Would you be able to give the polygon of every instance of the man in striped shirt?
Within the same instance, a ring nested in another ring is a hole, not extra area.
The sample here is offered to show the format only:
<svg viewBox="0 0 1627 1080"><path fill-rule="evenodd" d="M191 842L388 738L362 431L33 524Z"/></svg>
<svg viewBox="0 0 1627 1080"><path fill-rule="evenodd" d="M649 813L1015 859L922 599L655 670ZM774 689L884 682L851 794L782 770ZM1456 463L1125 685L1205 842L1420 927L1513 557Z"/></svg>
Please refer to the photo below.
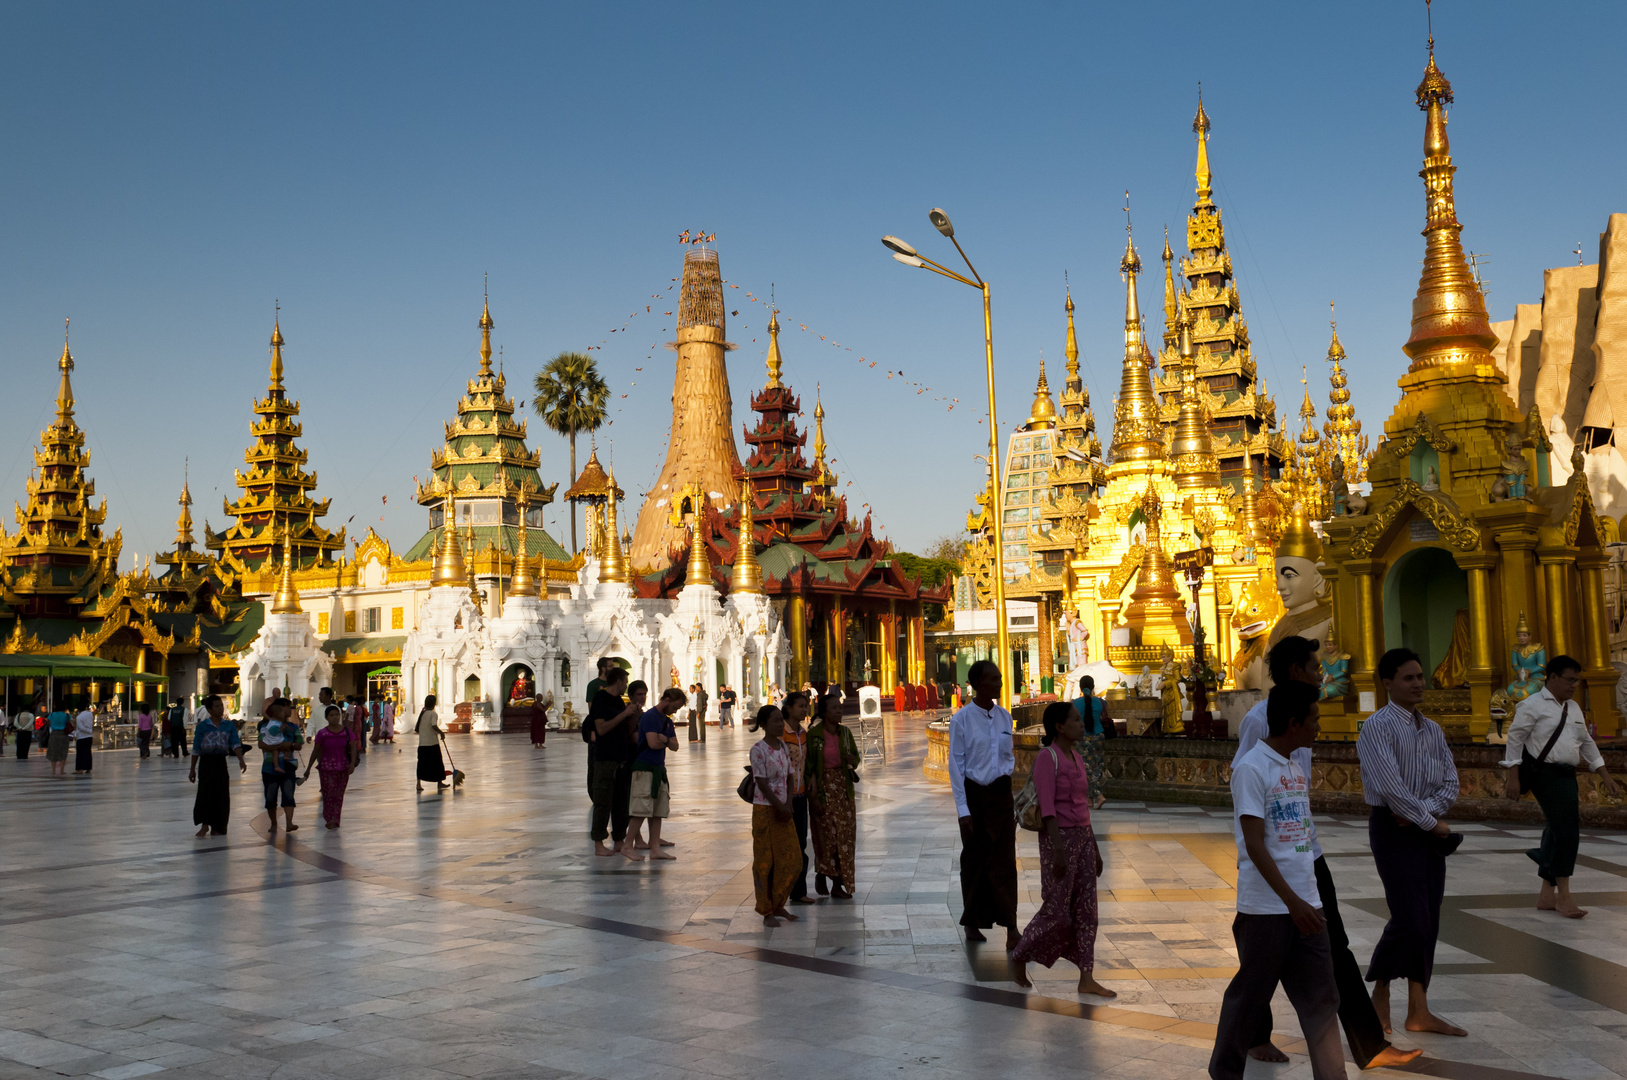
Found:
<svg viewBox="0 0 1627 1080"><path fill-rule="evenodd" d="M1408 1009L1404 1029L1463 1036L1467 1032L1430 1013L1426 995L1433 967L1445 881L1445 860L1462 840L1441 818L1455 803L1459 790L1457 772L1441 728L1418 711L1427 681L1420 658L1410 649L1400 648L1385 652L1376 671L1389 703L1366 720L1356 741L1365 800L1372 808L1369 824L1370 844L1391 916L1375 949L1365 978L1374 983L1373 1003L1386 1033L1392 1030L1388 984L1399 977L1408 981Z"/></svg>

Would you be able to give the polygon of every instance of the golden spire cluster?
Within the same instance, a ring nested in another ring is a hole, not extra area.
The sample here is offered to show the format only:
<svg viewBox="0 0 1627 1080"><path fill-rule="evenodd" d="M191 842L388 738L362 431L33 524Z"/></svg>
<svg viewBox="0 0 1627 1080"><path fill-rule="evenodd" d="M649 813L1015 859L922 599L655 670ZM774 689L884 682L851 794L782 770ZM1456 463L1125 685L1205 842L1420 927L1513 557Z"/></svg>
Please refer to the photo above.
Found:
<svg viewBox="0 0 1627 1080"><path fill-rule="evenodd" d="M1343 457L1346 481L1353 484L1365 481L1367 469L1368 440L1361 435L1361 421L1355 417L1346 373L1342 366L1346 353L1337 335L1336 319L1330 319L1331 337L1326 359L1330 365L1330 387L1327 420L1323 429L1329 452ZM1330 312L1334 307L1330 301Z"/></svg>

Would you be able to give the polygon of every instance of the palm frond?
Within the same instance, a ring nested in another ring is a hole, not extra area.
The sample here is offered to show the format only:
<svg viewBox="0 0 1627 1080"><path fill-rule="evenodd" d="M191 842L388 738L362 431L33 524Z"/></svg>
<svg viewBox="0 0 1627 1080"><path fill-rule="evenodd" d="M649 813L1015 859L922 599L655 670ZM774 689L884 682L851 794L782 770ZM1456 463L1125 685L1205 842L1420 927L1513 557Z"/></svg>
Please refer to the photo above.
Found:
<svg viewBox="0 0 1627 1080"><path fill-rule="evenodd" d="M601 427L606 419L609 396L608 385L599 373L594 358L582 353L564 352L553 358L535 375L532 406L545 425L558 434L569 438L582 433L591 433Z"/></svg>

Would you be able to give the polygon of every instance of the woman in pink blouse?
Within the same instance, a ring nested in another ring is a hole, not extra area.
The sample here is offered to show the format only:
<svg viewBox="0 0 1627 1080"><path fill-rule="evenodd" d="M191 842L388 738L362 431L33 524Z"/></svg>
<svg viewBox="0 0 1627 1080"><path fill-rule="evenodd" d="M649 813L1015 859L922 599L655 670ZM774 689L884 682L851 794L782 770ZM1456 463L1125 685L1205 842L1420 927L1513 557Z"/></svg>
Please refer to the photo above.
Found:
<svg viewBox="0 0 1627 1080"><path fill-rule="evenodd" d="M1086 765L1077 747L1085 733L1083 721L1070 703L1057 701L1043 713L1044 747L1036 756L1032 772L1043 824L1039 836L1042 904L1010 954L1015 983L1031 988L1025 966L1032 960L1050 968L1059 957L1073 962L1081 971L1077 991L1110 998L1118 995L1093 979L1094 947L1098 923L1096 882L1103 865L1090 824L1091 793Z"/></svg>
<svg viewBox="0 0 1627 1080"><path fill-rule="evenodd" d="M339 706L330 704L325 709L326 726L317 732L313 741L314 748L306 767L304 777L308 777L313 765L319 769L323 815L327 829L339 829L343 801L349 777L357 763L358 745L361 741L351 726L346 724L343 711Z"/></svg>

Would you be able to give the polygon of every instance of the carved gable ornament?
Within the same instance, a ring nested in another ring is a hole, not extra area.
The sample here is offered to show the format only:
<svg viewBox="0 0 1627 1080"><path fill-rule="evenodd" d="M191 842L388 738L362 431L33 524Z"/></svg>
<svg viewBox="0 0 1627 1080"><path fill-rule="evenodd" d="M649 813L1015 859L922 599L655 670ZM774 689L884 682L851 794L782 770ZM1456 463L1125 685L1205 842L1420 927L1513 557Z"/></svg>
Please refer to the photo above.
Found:
<svg viewBox="0 0 1627 1080"><path fill-rule="evenodd" d="M1425 491L1415 480L1403 480L1396 494L1374 513L1373 520L1354 537L1351 544L1352 557L1363 559L1371 558L1378 545L1392 530L1407 507L1416 507L1438 530L1442 542L1460 551L1473 551L1480 545L1481 535L1479 528L1459 513L1446 497L1439 493Z"/></svg>
<svg viewBox="0 0 1627 1080"><path fill-rule="evenodd" d="M1445 453L1455 449L1455 443L1423 413L1419 412L1415 420L1414 425L1403 434L1389 443L1397 457L1405 457L1411 454L1420 438L1439 453Z"/></svg>

